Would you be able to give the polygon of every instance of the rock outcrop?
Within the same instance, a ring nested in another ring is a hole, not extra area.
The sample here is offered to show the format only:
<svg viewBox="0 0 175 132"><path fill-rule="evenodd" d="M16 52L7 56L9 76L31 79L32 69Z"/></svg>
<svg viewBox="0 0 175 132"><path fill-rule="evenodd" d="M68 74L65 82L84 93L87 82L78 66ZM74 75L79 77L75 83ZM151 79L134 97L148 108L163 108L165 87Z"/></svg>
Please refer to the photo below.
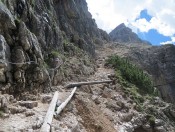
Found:
<svg viewBox="0 0 175 132"><path fill-rule="evenodd" d="M10 93L15 95L20 94L27 91L35 94L39 92L45 92L50 91L50 87L51 83L58 84L59 80L63 79L63 73L59 69L66 57L63 56L67 55L68 57L76 55L81 51L82 55L79 59L82 57L86 57L86 53L90 56L95 56L95 42L99 42L96 40L100 40L100 42L104 42L109 41L109 37L107 33L97 28L95 21L91 15L88 11L87 4L85 0L4 0L0 2L0 71L0 90L4 93ZM83 73L87 66L83 63L81 67L85 67ZM64 63L71 67L71 64ZM76 69L70 68L74 70Z"/></svg>
<svg viewBox="0 0 175 132"><path fill-rule="evenodd" d="M150 75L153 80L154 86L160 91L160 95L165 101L173 103L175 102L175 88L174 90L175 84L174 80L175 78L175 65L175 46L173 45L156 46L137 44L138 45L132 44L133 43L127 45L122 43L116 43L114 44L116 49L115 51L116 53L117 54L121 56L126 57L135 64L139 66L139 67L143 69Z"/></svg>
<svg viewBox="0 0 175 132"><path fill-rule="evenodd" d="M165 45L163 46L153 46L142 49L139 48L131 49L128 54L129 58L137 64L138 64L151 75L153 79L154 85L160 92L162 98L167 101L170 102L174 103L175 101L175 59L175 46L173 45Z"/></svg>

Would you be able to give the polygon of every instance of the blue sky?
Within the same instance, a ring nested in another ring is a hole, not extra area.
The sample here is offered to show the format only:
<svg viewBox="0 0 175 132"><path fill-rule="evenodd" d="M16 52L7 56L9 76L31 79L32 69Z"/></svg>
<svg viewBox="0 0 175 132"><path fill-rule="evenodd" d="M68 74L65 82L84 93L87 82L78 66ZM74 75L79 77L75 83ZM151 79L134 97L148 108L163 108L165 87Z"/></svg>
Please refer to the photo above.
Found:
<svg viewBox="0 0 175 132"><path fill-rule="evenodd" d="M151 16L148 14L146 9L145 9L141 11L140 14L140 15L136 20L145 18L147 21L150 21L152 17L153 16Z"/></svg>
<svg viewBox="0 0 175 132"><path fill-rule="evenodd" d="M151 29L147 32L143 32L139 31L137 33L139 37L140 38L144 40L146 40L150 42L151 44L156 45L160 45L161 42L166 42L171 41L171 37L167 36L165 36L161 34L155 29ZM153 17L148 14L146 9L145 9L140 12L140 16L137 18L135 19L137 20L142 19L146 19L149 23L152 18Z"/></svg>
<svg viewBox="0 0 175 132"><path fill-rule="evenodd" d="M135 32L142 39L149 41L154 45L160 45L172 43L175 44L175 10L174 12L175 6L175 0L163 0L109 0L98 0L86 0L88 4L88 8L96 22L99 28L100 28L108 32L108 33L121 23L125 23L125 25L131 28L133 32Z"/></svg>

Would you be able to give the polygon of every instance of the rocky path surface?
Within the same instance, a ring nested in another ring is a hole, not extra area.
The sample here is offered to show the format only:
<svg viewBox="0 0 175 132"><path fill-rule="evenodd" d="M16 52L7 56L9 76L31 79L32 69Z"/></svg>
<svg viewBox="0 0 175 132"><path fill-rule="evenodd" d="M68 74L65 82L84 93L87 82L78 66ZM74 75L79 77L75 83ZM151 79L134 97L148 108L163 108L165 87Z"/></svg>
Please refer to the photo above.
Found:
<svg viewBox="0 0 175 132"><path fill-rule="evenodd" d="M74 96L63 111L59 116L53 119L51 126L52 132L139 132L144 131L151 132L152 130L145 118L145 114L142 114L135 109L136 105L131 98L124 93L120 84L114 82L109 84L101 84L86 86L82 86L78 88ZM35 101L26 101L18 102L14 99L10 99L8 94L6 98L12 103L8 107L12 114L4 116L0 119L0 132L39 132L40 128L42 124L50 102L53 95L52 93L45 95L41 95L36 98ZM114 53L114 49L106 47L96 50L97 55L96 64L97 65L96 72L92 75L88 77L86 81L104 80L108 80L113 78L115 71L111 69L104 66L106 57ZM67 98L70 93L72 89L67 90L62 87L64 86L58 86L51 88L55 91L59 91L59 100L63 101ZM162 122L163 121L159 119L155 121L158 126L156 128L157 132L167 132L165 131L171 132L171 128L166 128L166 124ZM119 51L117 53L122 55L125 52ZM161 105L164 103L157 99L157 100Z"/></svg>
<svg viewBox="0 0 175 132"><path fill-rule="evenodd" d="M95 132L97 131L102 132L100 131L108 132L117 131L114 129L114 125L100 110L100 109L92 99L92 95L96 94L95 91L90 89L100 89L105 86L100 84L99 85L89 86L82 86L82 88L78 89L76 93L76 95L57 119L53 119L52 128L53 131L59 131L57 132L66 131L79 131L84 132L82 131ZM5 132L32 131L38 131L42 124L45 115L49 106L49 103L53 94L52 92L51 94L47 95L40 95L40 97L37 97L35 101L29 101L33 106L36 101L37 105L32 107L29 109L27 105L31 105L25 102L27 107L24 107L20 106L18 101L15 101L9 104L11 108L10 110L12 114L7 114L7 115L0 119L0 131ZM94 75L90 76L86 81L103 80L110 79L107 77L115 72L111 69L108 69L104 68L104 61L106 57L106 54L100 54L98 50L97 53L98 58L96 62L97 62L97 70ZM67 97L70 92L70 90L66 90L62 89L64 87L62 86L61 86L53 88L58 90L59 92L59 97L62 101Z"/></svg>

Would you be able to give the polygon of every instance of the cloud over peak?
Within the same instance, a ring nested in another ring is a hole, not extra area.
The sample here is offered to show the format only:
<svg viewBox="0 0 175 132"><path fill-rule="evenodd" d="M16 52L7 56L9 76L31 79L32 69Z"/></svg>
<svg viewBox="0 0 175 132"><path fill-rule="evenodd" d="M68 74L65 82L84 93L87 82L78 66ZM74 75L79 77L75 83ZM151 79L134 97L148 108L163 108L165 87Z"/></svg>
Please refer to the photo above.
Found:
<svg viewBox="0 0 175 132"><path fill-rule="evenodd" d="M148 1L142 0L112 0L87 0L89 9L93 16L96 20L98 26L103 29L109 32L121 23L124 23L131 28L132 28L133 31L137 33L137 31L146 33L150 31L149 30L153 29L157 30L157 32L165 36L169 36L172 40L171 39L172 43L175 33L175 23L174 25L175 19L175 11L174 13L175 5L175 0L146 0ZM142 11L146 11L147 15L152 17L148 19L147 19L141 16Z"/></svg>

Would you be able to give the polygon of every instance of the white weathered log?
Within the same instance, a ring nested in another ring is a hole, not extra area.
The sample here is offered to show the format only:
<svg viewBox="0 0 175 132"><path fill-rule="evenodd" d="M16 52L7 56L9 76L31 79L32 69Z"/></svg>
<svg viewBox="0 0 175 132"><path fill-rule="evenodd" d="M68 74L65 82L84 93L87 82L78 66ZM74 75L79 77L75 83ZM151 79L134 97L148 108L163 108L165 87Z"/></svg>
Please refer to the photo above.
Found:
<svg viewBox="0 0 175 132"><path fill-rule="evenodd" d="M111 80L105 80L103 81L94 81L86 82L82 82L72 83L65 86L65 88L80 87L78 86L85 85L90 85L104 83L109 83L113 81Z"/></svg>
<svg viewBox="0 0 175 132"><path fill-rule="evenodd" d="M74 88L68 98L57 108L56 115L60 114L61 112L65 107L71 99L73 96L77 88L78 87L74 87Z"/></svg>
<svg viewBox="0 0 175 132"><path fill-rule="evenodd" d="M52 122L52 120L54 113L56 105L56 103L58 99L58 94L57 90L54 94L54 95L50 104L49 108L45 117L44 122L41 128L40 132L50 132L50 128L51 130L50 126Z"/></svg>

